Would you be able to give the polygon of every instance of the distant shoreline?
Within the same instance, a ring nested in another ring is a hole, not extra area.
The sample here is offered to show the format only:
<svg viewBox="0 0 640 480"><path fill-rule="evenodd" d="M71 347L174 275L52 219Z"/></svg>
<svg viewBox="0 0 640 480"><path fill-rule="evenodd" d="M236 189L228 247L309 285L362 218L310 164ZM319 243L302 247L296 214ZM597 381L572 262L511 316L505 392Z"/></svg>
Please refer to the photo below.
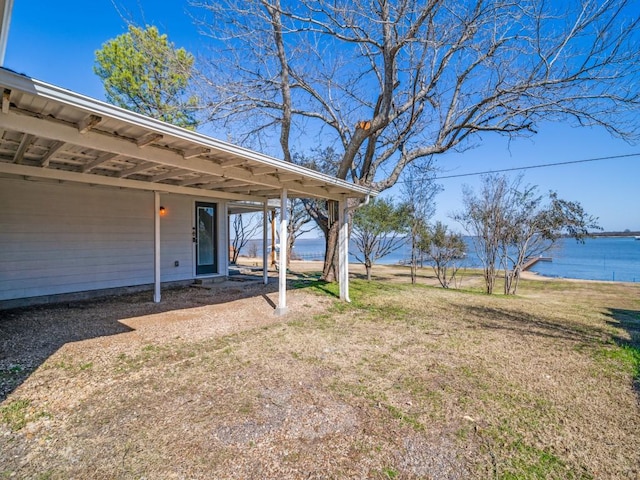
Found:
<svg viewBox="0 0 640 480"><path fill-rule="evenodd" d="M591 233L592 236L597 237L633 237L640 236L640 231L626 231L622 232L595 232Z"/></svg>

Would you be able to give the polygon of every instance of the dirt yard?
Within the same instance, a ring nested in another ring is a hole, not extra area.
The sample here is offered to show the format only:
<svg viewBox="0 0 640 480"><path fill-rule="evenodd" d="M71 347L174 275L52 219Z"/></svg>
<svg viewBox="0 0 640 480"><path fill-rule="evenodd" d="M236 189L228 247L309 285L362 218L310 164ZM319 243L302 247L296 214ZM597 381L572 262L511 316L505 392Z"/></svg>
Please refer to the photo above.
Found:
<svg viewBox="0 0 640 480"><path fill-rule="evenodd" d="M278 287L254 282L228 282L205 288L184 288L165 291L162 304L153 304L148 293L54 306L0 312L0 478L93 478L97 479L160 478L193 479L224 478L419 478L432 479L509 478L640 478L640 409L637 382L640 358L636 359L640 330L640 285L528 280L517 298L485 297L472 288L477 279L470 277L465 291L447 291L432 287L434 279L423 277L419 286L410 287L404 269L379 269L377 282L353 281L351 306L336 303L334 289L301 276L290 280L289 314L281 318L272 314Z"/></svg>

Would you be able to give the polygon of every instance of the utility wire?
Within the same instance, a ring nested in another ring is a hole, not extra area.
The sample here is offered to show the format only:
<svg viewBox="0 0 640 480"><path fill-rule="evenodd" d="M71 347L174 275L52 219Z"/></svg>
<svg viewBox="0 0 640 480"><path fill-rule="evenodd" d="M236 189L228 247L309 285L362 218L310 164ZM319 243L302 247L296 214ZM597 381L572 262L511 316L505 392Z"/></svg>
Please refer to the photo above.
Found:
<svg viewBox="0 0 640 480"><path fill-rule="evenodd" d="M528 166L507 168L480 172L459 174L433 177L433 180L438 180L471 176L475 176L495 173L499 173L511 171L524 170L537 168L541 168L564 165L584 163L597 161L617 159L631 157L640 156L640 153L631 153L633 154L628 154L593 158L562 162L542 164Z"/></svg>

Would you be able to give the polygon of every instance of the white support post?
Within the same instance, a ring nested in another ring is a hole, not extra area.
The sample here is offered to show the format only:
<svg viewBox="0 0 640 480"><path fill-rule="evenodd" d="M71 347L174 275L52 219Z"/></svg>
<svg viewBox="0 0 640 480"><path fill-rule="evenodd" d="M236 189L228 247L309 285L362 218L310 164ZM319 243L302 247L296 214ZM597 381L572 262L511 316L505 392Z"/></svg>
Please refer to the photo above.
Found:
<svg viewBox="0 0 640 480"><path fill-rule="evenodd" d="M263 241L262 245L263 259L262 257L263 265L263 281L264 285L268 285L268 255L267 251L268 239L268 199L265 199L263 205Z"/></svg>
<svg viewBox="0 0 640 480"><path fill-rule="evenodd" d="M288 211L287 204L288 200L287 195L287 189L283 189L281 195L281 212L280 231L279 266L279 299L278 306L275 311L276 315L283 315L287 313L286 296L287 257Z"/></svg>
<svg viewBox="0 0 640 480"><path fill-rule="evenodd" d="M339 275L339 279L340 299L346 302L350 302L349 291L349 273L348 269L349 257L349 223L347 211L347 202L345 197L339 203L339 228L338 251Z"/></svg>
<svg viewBox="0 0 640 480"><path fill-rule="evenodd" d="M154 190L154 302L158 304L161 300L161 290L160 286L161 282L160 278L161 274L160 259L160 248L161 244L160 239L160 193Z"/></svg>

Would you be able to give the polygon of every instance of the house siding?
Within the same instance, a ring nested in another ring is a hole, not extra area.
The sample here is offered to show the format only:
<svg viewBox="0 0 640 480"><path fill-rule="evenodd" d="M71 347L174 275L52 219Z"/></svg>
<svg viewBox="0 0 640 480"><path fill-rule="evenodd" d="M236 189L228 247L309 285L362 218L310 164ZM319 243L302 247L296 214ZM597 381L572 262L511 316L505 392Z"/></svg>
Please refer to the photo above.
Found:
<svg viewBox="0 0 640 480"><path fill-rule="evenodd" d="M129 190L42 181L31 181L3 178L0 182L0 301L23 298L150 284L154 282L154 193ZM178 281L194 278L194 250L192 236L194 198L177 195L161 195L161 203L168 211L161 219L161 281ZM220 221L226 211L224 202L219 202L218 226L226 229L226 222ZM226 274L227 264L224 256L220 255L221 274ZM226 237L224 230L220 229L219 250Z"/></svg>

